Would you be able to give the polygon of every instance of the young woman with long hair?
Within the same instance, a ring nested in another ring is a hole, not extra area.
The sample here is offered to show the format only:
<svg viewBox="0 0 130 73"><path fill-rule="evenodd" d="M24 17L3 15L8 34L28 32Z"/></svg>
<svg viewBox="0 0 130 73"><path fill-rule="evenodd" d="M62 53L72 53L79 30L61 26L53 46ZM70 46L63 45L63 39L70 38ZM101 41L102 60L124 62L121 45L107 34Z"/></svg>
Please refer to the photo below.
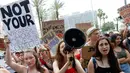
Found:
<svg viewBox="0 0 130 73"><path fill-rule="evenodd" d="M90 60L88 64L88 73L120 73L121 71L121 70L118 63L117 59L114 54L113 49L111 45L111 44L107 38L100 38L97 42L96 44L95 53L91 59Z"/></svg>
<svg viewBox="0 0 130 73"><path fill-rule="evenodd" d="M130 59L130 54L126 48L125 50L125 46L124 48L122 41L122 38L120 34L115 34L113 35L112 35L110 39L111 39L111 43L115 46L112 47L114 47L113 51L114 50L116 57L117 57L120 64L121 70L126 73L130 73L130 67L129 63Z"/></svg>
<svg viewBox="0 0 130 73"><path fill-rule="evenodd" d="M47 69L43 67L41 67L41 66L38 59L37 54L33 51L29 50L31 51L28 51L24 52L24 59L27 66L24 66L16 63L11 60L11 52L9 46L10 45L6 43L5 46L6 44L6 56L7 60L6 58L6 63L14 70L19 73L49 73Z"/></svg>
<svg viewBox="0 0 130 73"><path fill-rule="evenodd" d="M65 46L66 48L64 41L61 41L58 45L58 47L56 53L55 59L53 63L53 67L54 73L85 73L79 61L75 58L74 58L74 50L70 51L71 52L65 51ZM74 61L72 61L71 62L70 57L73 57L74 59ZM75 66L73 65L75 62Z"/></svg>

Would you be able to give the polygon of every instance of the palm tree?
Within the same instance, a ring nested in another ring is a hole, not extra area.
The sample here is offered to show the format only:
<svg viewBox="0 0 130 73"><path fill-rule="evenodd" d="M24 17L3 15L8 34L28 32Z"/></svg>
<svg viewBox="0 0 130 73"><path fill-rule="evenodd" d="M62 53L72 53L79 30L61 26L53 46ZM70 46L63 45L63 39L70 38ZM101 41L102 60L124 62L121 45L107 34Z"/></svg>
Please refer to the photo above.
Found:
<svg viewBox="0 0 130 73"><path fill-rule="evenodd" d="M117 22L116 25L116 29L118 32L118 23L121 19L118 17L113 20Z"/></svg>
<svg viewBox="0 0 130 73"><path fill-rule="evenodd" d="M98 9L98 11L97 16L98 16L100 21L100 25L99 28L101 28L101 20L103 16L103 10L102 9Z"/></svg>
<svg viewBox="0 0 130 73"><path fill-rule="evenodd" d="M64 3L62 2L59 1L61 0L55 0L53 6L52 4L52 8L51 8L53 13L52 14L52 18L58 20L59 20L59 9L61 9L64 5Z"/></svg>
<svg viewBox="0 0 130 73"><path fill-rule="evenodd" d="M105 23L105 19L109 18L108 17L104 12L102 18L103 19L103 23Z"/></svg>
<svg viewBox="0 0 130 73"><path fill-rule="evenodd" d="M45 18L47 17L42 15L46 13L45 9L43 9L43 6L45 6L45 0L33 0L32 3L33 1L33 5L36 9L37 14L40 28L40 31L42 31L42 22L43 18Z"/></svg>

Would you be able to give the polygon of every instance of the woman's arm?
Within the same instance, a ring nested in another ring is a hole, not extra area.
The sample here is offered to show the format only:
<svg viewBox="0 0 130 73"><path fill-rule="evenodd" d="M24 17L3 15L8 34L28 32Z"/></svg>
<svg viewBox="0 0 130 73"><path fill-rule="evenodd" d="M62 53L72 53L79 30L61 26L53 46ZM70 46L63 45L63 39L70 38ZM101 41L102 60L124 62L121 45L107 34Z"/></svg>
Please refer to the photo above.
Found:
<svg viewBox="0 0 130 73"><path fill-rule="evenodd" d="M123 39L125 39L128 31L128 25L129 24L125 23L125 28L123 32Z"/></svg>
<svg viewBox="0 0 130 73"><path fill-rule="evenodd" d="M45 73L49 73L49 70L45 67L43 67L45 71L43 72Z"/></svg>
<svg viewBox="0 0 130 73"><path fill-rule="evenodd" d="M76 65L76 69L78 73L85 73L85 72L82 67L80 62L76 59L75 58Z"/></svg>
<svg viewBox="0 0 130 73"><path fill-rule="evenodd" d="M54 73L65 73L65 72L68 68L70 64L70 63L71 62L67 61L64 66L60 69L59 69L57 61L55 60L53 63L53 69Z"/></svg>
<svg viewBox="0 0 130 73"><path fill-rule="evenodd" d="M23 72L24 70L23 69L24 67L23 66L16 63L12 61L11 52L9 46L9 44L5 44L6 48L6 56L5 54L6 58L6 61L7 65L8 65L14 70L19 73Z"/></svg>
<svg viewBox="0 0 130 73"><path fill-rule="evenodd" d="M92 60L91 58L88 64L88 73L95 73L94 69L94 65Z"/></svg>
<svg viewBox="0 0 130 73"><path fill-rule="evenodd" d="M10 73L7 69L1 68L0 71L0 73Z"/></svg>
<svg viewBox="0 0 130 73"><path fill-rule="evenodd" d="M128 57L119 59L119 62L122 63L128 63L130 60L130 54L126 49L125 51L127 56Z"/></svg>
<svg viewBox="0 0 130 73"><path fill-rule="evenodd" d="M11 53L11 54L17 64L20 60L19 59L19 57L18 59L14 53Z"/></svg>

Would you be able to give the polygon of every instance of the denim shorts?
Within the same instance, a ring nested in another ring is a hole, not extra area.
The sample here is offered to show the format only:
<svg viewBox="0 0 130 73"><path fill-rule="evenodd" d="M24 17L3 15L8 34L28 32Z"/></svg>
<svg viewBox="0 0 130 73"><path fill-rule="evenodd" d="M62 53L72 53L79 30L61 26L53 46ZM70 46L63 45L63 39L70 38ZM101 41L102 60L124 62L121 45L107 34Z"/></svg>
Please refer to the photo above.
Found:
<svg viewBox="0 0 130 73"><path fill-rule="evenodd" d="M121 70L126 73L130 73L130 65L127 63L123 64L120 64Z"/></svg>

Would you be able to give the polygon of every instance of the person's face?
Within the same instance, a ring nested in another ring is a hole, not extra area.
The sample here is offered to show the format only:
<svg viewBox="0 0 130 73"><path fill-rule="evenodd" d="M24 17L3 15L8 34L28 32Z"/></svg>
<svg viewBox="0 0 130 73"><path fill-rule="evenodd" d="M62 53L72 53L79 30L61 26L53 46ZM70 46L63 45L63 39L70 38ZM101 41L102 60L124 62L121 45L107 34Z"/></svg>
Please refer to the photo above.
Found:
<svg viewBox="0 0 130 73"><path fill-rule="evenodd" d="M48 57L47 52L48 51L43 50L45 51L41 51L40 53L40 57L43 58L47 58Z"/></svg>
<svg viewBox="0 0 130 73"><path fill-rule="evenodd" d="M102 55L107 55L108 54L110 50L110 46L107 40L105 39L101 40L100 41L98 47L99 50Z"/></svg>
<svg viewBox="0 0 130 73"><path fill-rule="evenodd" d="M90 40L97 41L100 37L100 32L101 31L97 30L93 32L90 37L92 39Z"/></svg>
<svg viewBox="0 0 130 73"><path fill-rule="evenodd" d="M64 57L65 55L64 51L65 45L65 43L63 41L60 45L60 52Z"/></svg>
<svg viewBox="0 0 130 73"><path fill-rule="evenodd" d="M33 67L35 64L36 60L34 56L31 52L27 52L27 54L26 52L24 56L25 62L29 67Z"/></svg>
<svg viewBox="0 0 130 73"><path fill-rule="evenodd" d="M116 41L116 45L119 45L121 42L121 36L117 36L115 43Z"/></svg>
<svg viewBox="0 0 130 73"><path fill-rule="evenodd" d="M16 53L16 56L19 57L20 57L20 53Z"/></svg>
<svg viewBox="0 0 130 73"><path fill-rule="evenodd" d="M110 31L109 36L112 36L113 34L113 32L111 32Z"/></svg>
<svg viewBox="0 0 130 73"><path fill-rule="evenodd" d="M20 60L24 60L24 54L22 53L20 53L20 57L19 58Z"/></svg>

